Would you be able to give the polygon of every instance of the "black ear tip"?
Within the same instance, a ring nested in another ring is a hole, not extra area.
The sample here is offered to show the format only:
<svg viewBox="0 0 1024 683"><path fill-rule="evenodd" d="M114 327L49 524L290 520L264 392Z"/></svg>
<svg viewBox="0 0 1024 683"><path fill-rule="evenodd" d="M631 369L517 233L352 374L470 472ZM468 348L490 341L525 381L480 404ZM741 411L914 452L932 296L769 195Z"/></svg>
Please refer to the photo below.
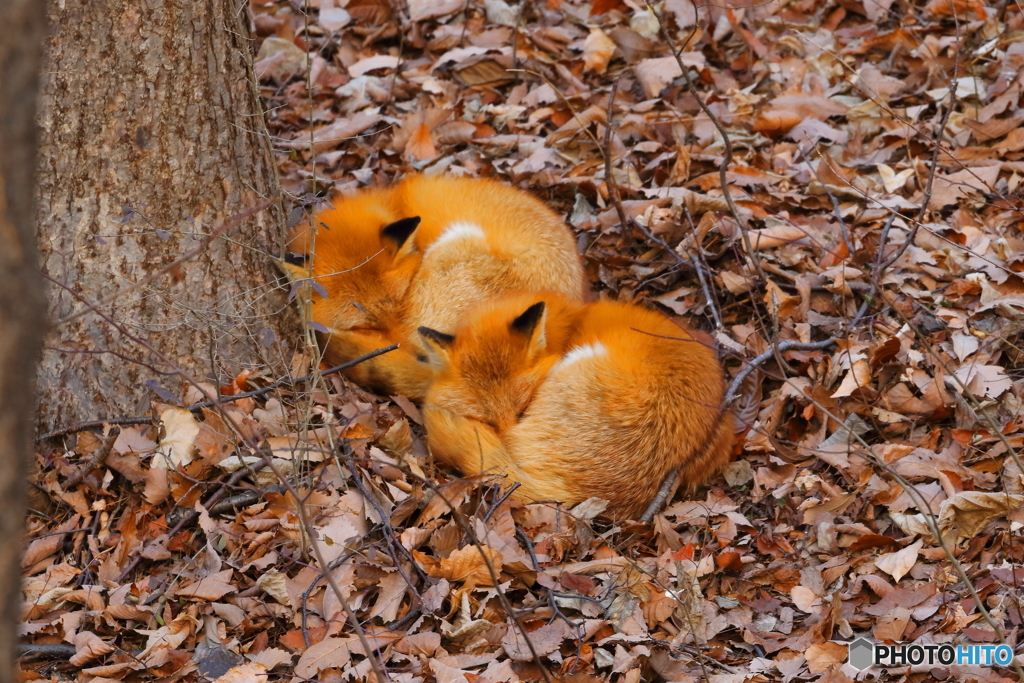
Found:
<svg viewBox="0 0 1024 683"><path fill-rule="evenodd" d="M307 264L307 255L293 252L286 252L283 256L283 261L291 265L304 266Z"/></svg>
<svg viewBox="0 0 1024 683"><path fill-rule="evenodd" d="M523 334L531 334L539 322L544 312L546 304L543 300L532 305L512 321L511 326L513 330Z"/></svg>
<svg viewBox="0 0 1024 683"><path fill-rule="evenodd" d="M446 334L424 326L418 327L418 332L425 338L441 346L446 347L452 344L455 339L454 335Z"/></svg>
<svg viewBox="0 0 1024 683"><path fill-rule="evenodd" d="M382 236L392 240L399 246L403 245L416 229L422 220L419 216L414 216L401 219L385 226L382 230Z"/></svg>

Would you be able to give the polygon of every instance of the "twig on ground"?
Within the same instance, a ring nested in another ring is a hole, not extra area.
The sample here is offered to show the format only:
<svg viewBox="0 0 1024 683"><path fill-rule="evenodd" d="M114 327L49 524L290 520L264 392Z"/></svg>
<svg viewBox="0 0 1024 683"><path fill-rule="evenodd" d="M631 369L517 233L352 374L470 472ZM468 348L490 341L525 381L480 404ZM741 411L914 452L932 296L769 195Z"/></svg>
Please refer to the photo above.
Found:
<svg viewBox="0 0 1024 683"><path fill-rule="evenodd" d="M579 661L582 654L582 649L583 641L580 623L572 620L562 612L560 607L557 603L555 591L549 587L545 586L548 596L549 604L552 610L554 618L558 618L574 630L577 645L576 660L573 665L573 670L568 673L575 673L575 666ZM541 572L542 570L537 559L532 542L522 529L516 525L516 533L523 542L529 553L534 571ZM574 598L577 596L570 596Z"/></svg>
<svg viewBox="0 0 1024 683"><path fill-rule="evenodd" d="M220 500L206 509L210 515L218 515L236 511L241 508L247 507L258 503L265 499L267 493L279 492L283 490L280 486L275 485L261 490L252 489ZM192 512L192 508L179 508L186 513Z"/></svg>
<svg viewBox="0 0 1024 683"><path fill-rule="evenodd" d="M92 527L80 527L82 528L71 529L40 534L26 538L27 541L34 541L42 538L72 534L89 531L92 531Z"/></svg>
<svg viewBox="0 0 1024 683"><path fill-rule="evenodd" d="M671 642L652 638L651 641L657 645L673 650L677 651L698 660L705 661L713 666L733 675L742 674L739 670L729 666L701 652L695 648L683 645L676 645Z"/></svg>
<svg viewBox="0 0 1024 683"><path fill-rule="evenodd" d="M509 498L517 488L521 487L521 482L514 482L498 499L493 502L488 511L483 518L483 522L486 524L503 502Z"/></svg>
<svg viewBox="0 0 1024 683"><path fill-rule="evenodd" d="M101 466L109 455L115 442L121 431L117 426L111 428L109 433L100 447L88 462L83 465L80 469L65 482L64 489L69 490L81 483L87 474L93 470Z"/></svg>
<svg viewBox="0 0 1024 683"><path fill-rule="evenodd" d="M723 403L728 406L737 398L739 389L746 377L758 367L776 354L791 350L802 350L807 351L825 349L837 342L833 337L819 342L805 343L792 340L786 340L774 345L751 360L747 364L737 375L730 384L725 396Z"/></svg>
<svg viewBox="0 0 1024 683"><path fill-rule="evenodd" d="M465 0L462 10L463 17L462 30L459 41L459 47L463 47L465 44L465 38L467 34L469 19L468 12L471 0Z"/></svg>
<svg viewBox="0 0 1024 683"><path fill-rule="evenodd" d="M691 251L689 262L663 240L652 233L647 226L643 225L640 221L633 221L633 225L637 226L649 240L653 241L670 254L681 265L690 265L696 272L704 294L707 304L711 310L716 329L722 329L723 323L715 301L712 296L701 265L696 259L695 255Z"/></svg>
<svg viewBox="0 0 1024 683"><path fill-rule="evenodd" d="M312 580L310 584L302 594L300 602L301 624L301 630L305 645L308 649L312 644L308 632L308 600L311 594L325 577L326 573L333 571L358 553L351 551L337 558L326 568L322 568L320 574Z"/></svg>
<svg viewBox="0 0 1024 683"><path fill-rule="evenodd" d="M379 502L366 485L361 475L353 453L347 442L341 444L344 456L357 487L364 498L374 509L381 519L380 524L384 531L385 539L390 549L395 566L418 601L422 603L422 597L413 582L402 567L401 559L397 555L398 550L419 574L422 579L426 579L427 575L419 565L408 549L402 544L391 523L388 515Z"/></svg>
<svg viewBox="0 0 1024 683"><path fill-rule="evenodd" d="M805 163L823 189L833 205L833 211L839 226L843 242L847 249L849 257L853 255L854 249L850 240L847 226L845 221L842 216L841 209L838 199L830 190L821 178L813 164L808 159Z"/></svg>
<svg viewBox="0 0 1024 683"><path fill-rule="evenodd" d="M399 348L398 343L375 350L352 360L319 372L310 374L296 379L282 379L259 389L229 396L223 397L216 401L209 401L193 404L184 408L190 411L195 411L242 399L262 396L282 386L299 384L310 381L318 377L334 374Z"/></svg>
<svg viewBox="0 0 1024 683"><path fill-rule="evenodd" d="M22 658L51 659L69 660L77 654L77 648L73 645L58 643L39 643L35 644L17 644L17 657Z"/></svg>
<svg viewBox="0 0 1024 683"><path fill-rule="evenodd" d="M619 190L613 171L613 156L611 146L611 140L614 111L614 103L618 87L619 79L615 78L613 82L608 101L605 125L605 131L603 147L603 153L605 168L605 179L610 199L613 203L619 219L621 228L625 232L628 228L628 220L623 207Z"/></svg>
<svg viewBox="0 0 1024 683"><path fill-rule="evenodd" d="M641 516L639 521L646 523L651 522L655 516L664 506L678 486L679 469L678 466L667 473L655 497Z"/></svg>

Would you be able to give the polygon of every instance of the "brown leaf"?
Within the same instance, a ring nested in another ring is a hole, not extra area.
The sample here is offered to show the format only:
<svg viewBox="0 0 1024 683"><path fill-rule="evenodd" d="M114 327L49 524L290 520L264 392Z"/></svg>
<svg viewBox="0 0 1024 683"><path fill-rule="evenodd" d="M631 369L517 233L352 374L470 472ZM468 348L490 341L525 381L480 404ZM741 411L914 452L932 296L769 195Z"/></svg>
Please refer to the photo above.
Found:
<svg viewBox="0 0 1024 683"><path fill-rule="evenodd" d="M317 128L313 131L311 136L309 131L301 132L292 139L278 141L274 144L287 149L308 149L311 145L316 152L322 152L333 148L349 140L382 120L382 115L368 111L360 111L353 115L340 118L331 124Z"/></svg>
<svg viewBox="0 0 1024 683"><path fill-rule="evenodd" d="M179 596L192 597L209 601L219 600L223 596L236 591L236 587L230 582L233 575L233 569L227 569L194 582L187 583L175 590L175 594Z"/></svg>
<svg viewBox="0 0 1024 683"><path fill-rule="evenodd" d="M936 173L929 202L929 208L939 210L948 205L954 205L961 199L975 192L991 193L1000 171L1000 166L997 164L988 166L976 166L949 174Z"/></svg>
<svg viewBox="0 0 1024 683"><path fill-rule="evenodd" d="M534 630L530 630L525 634L521 633L514 625L510 625L501 643L509 657L517 661L530 661L533 657L526 642L527 637L539 656L544 656L550 654L560 647L563 640L572 636L574 632L561 620L556 620Z"/></svg>
<svg viewBox="0 0 1024 683"><path fill-rule="evenodd" d="M488 546L479 546L469 545L452 552L449 557L438 560L418 551L413 551L414 556L428 574L434 578L441 578L451 581L463 581L473 585L493 586L488 564L496 576L500 573L502 562L501 554Z"/></svg>
<svg viewBox="0 0 1024 683"><path fill-rule="evenodd" d="M176 469L194 460L195 442L200 430L200 424L190 411L178 408L171 408L162 412L160 418L165 435L161 440L151 464L151 468Z"/></svg>
<svg viewBox="0 0 1024 683"><path fill-rule="evenodd" d="M848 654L848 647L842 643L827 642L811 644L804 653L809 671L814 674L822 673L832 667L838 667L846 662Z"/></svg>
<svg viewBox="0 0 1024 683"><path fill-rule="evenodd" d="M275 571L271 571L262 574L256 581L256 586L262 590L281 604L295 607L287 590L287 583L285 574Z"/></svg>
<svg viewBox="0 0 1024 683"><path fill-rule="evenodd" d="M476 58L459 64L454 67L454 75L464 86L494 85L511 80L515 75L509 71L513 66L514 62L511 56L495 55Z"/></svg>
<svg viewBox="0 0 1024 683"><path fill-rule="evenodd" d="M267 668L262 664L254 662L243 663L230 669L221 676L215 679L215 683L266 683L268 678L267 673Z"/></svg>
<svg viewBox="0 0 1024 683"><path fill-rule="evenodd" d="M578 592L584 595L591 595L597 584L591 577L567 572L563 572L559 578L559 582L566 590Z"/></svg>
<svg viewBox="0 0 1024 683"><path fill-rule="evenodd" d="M965 491L956 494L941 503L938 521L940 531L946 540L955 544L965 539L972 538L981 532L988 524L1024 506L1024 495L1012 495L1001 492Z"/></svg>
<svg viewBox="0 0 1024 683"><path fill-rule="evenodd" d="M740 553L733 551L726 551L718 554L715 558L716 565L721 569L729 571L739 571L743 569L742 557Z"/></svg>
<svg viewBox="0 0 1024 683"><path fill-rule="evenodd" d="M303 653L295 667L295 674L308 679L314 679L320 671L330 668L341 668L348 664L351 659L351 647L354 639L346 638L330 637L312 646Z"/></svg>
<svg viewBox="0 0 1024 683"><path fill-rule="evenodd" d="M90 631L82 631L75 635L74 640L74 644L76 648L76 653L68 662L75 667L80 667L85 663L115 650L115 647L105 642L94 633Z"/></svg>
<svg viewBox="0 0 1024 683"><path fill-rule="evenodd" d="M253 664L261 664L268 671L278 666L291 664L293 656L286 651L278 648L268 648L258 653L254 656L251 653L249 656Z"/></svg>
<svg viewBox="0 0 1024 683"><path fill-rule="evenodd" d="M429 662L429 667L434 676L436 683L468 683L468 676L473 676L473 674L448 665L437 659L431 659Z"/></svg>
<svg viewBox="0 0 1024 683"><path fill-rule="evenodd" d="M797 112L785 110L769 110L758 115L752 126L753 131L763 133L771 137L777 137L787 132L803 120L803 116Z"/></svg>
<svg viewBox="0 0 1024 683"><path fill-rule="evenodd" d="M56 533L52 533L32 541L22 558L22 568L29 568L58 551L65 542L66 536L62 532L80 527L82 516L75 514L56 528Z"/></svg>
<svg viewBox="0 0 1024 683"><path fill-rule="evenodd" d="M436 651L441 645L441 637L439 633L435 632L423 632L403 637L395 643L394 647L396 651L406 654L415 655L433 656Z"/></svg>
<svg viewBox="0 0 1024 683"><path fill-rule="evenodd" d="M393 621L397 616L407 589L408 585L404 577L398 571L385 575L379 582L379 594L377 600L369 613L370 617L381 617L385 623Z"/></svg>
<svg viewBox="0 0 1024 683"><path fill-rule="evenodd" d="M879 556L875 561L875 566L880 570L892 576L896 583L911 570L918 560L920 550L923 546L923 541L919 540L917 542L899 551Z"/></svg>
<svg viewBox="0 0 1024 683"><path fill-rule="evenodd" d="M798 240L808 237L807 229L798 226L785 224L780 224L775 226L758 230L749 230L752 249L758 250L774 248Z"/></svg>
<svg viewBox="0 0 1024 683"><path fill-rule="evenodd" d="M463 120L458 120L445 123L439 126L436 131L436 136L439 143L443 145L452 145L465 144L471 141L476 136L477 128L473 123Z"/></svg>
<svg viewBox="0 0 1024 683"><path fill-rule="evenodd" d="M430 131L424 122L415 128L406 145L404 151L416 159L421 160L429 159L436 156L437 152L432 141Z"/></svg>
<svg viewBox="0 0 1024 683"><path fill-rule="evenodd" d="M977 20L984 20L987 15L984 7L984 3L979 0L929 0L924 9L925 12L934 16L939 17L966 16L970 11Z"/></svg>
<svg viewBox="0 0 1024 683"><path fill-rule="evenodd" d="M604 33L600 28L593 27L585 40L583 56L585 69L601 74L605 73L608 65L616 49L616 43Z"/></svg>

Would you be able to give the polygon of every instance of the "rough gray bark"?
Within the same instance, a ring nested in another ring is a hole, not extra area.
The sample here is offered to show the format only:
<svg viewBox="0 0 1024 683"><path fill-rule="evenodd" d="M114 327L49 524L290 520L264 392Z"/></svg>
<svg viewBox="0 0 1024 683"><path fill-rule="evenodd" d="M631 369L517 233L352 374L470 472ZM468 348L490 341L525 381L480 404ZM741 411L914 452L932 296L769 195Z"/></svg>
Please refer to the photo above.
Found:
<svg viewBox="0 0 1024 683"><path fill-rule="evenodd" d="M7 549L0 553L0 683L17 681L14 658L21 609L19 544L15 541L23 535L27 462L31 456L32 394L34 372L45 325L43 287L38 271L33 222L33 172L36 147L35 107L40 60L45 31L45 9L35 0L5 0L0 5L0 132L0 278L0 407L0 517L0 537L8 541Z"/></svg>
<svg viewBox="0 0 1024 683"><path fill-rule="evenodd" d="M47 341L40 369L39 425L42 431L84 420L139 414L148 406L150 379L177 393L185 377L223 382L245 365L265 366L273 376L284 372L290 353L285 347L295 323L267 254L281 251L284 227L272 152L258 104L243 0L63 0L47 3L53 33L49 42L42 95L39 177L39 240L56 329ZM234 215L256 207L272 198L271 206L203 245L203 238L219 230ZM124 294L116 293L172 264L199 246L199 255ZM264 347L270 330L278 342ZM103 303L87 313L88 303Z"/></svg>

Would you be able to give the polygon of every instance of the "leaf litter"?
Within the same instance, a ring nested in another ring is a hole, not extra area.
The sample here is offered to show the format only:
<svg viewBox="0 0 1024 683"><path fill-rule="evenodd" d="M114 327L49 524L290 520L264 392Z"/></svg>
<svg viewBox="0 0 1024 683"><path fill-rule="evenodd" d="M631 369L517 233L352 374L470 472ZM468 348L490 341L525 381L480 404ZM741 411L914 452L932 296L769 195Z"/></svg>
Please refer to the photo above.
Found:
<svg viewBox="0 0 1024 683"><path fill-rule="evenodd" d="M865 677L846 663L846 641L1015 644L1022 629L1024 482L1019 453L1024 440L1022 179L1024 175L1024 16L1017 7L951 0L906 3L815 0L745 5L637 1L369 0L251 0L249 10L257 38L256 68L283 185L298 204L418 172L500 177L540 195L567 216L597 295L642 303L709 331L736 386L734 409L742 430L736 461L691 499L676 499L648 523L607 518L599 500L568 509L513 500L502 477L462 479L431 461L413 403L366 393L336 376L199 411L155 403L156 425L87 431L41 444L24 566L23 642L64 653L56 665L23 660L25 679L96 681L374 680L375 669L402 683L549 681L848 681ZM870 674L896 680L1009 681L1012 669L960 666L936 672L923 665ZM274 380L244 373L219 395L239 393ZM181 397L188 406L218 392L208 387ZM305 352L294 360L296 377L315 365Z"/></svg>

